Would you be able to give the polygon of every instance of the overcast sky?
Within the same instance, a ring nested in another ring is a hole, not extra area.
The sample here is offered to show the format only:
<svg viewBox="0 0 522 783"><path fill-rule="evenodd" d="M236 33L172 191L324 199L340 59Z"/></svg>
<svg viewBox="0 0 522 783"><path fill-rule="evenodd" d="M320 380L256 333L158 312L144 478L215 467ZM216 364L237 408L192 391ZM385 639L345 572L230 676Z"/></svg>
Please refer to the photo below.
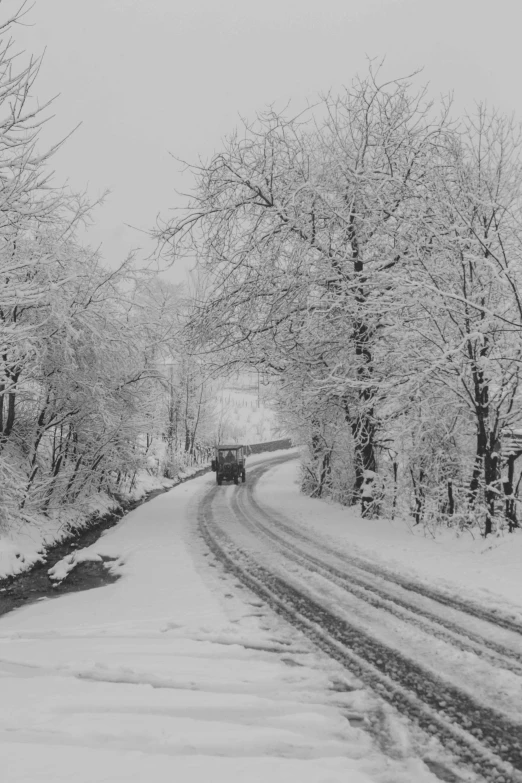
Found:
<svg viewBox="0 0 522 783"><path fill-rule="evenodd" d="M385 76L402 76L423 66L421 81L430 83L433 95L454 91L458 106L470 106L480 98L522 118L521 64L522 0L270 0L37 0L26 21L32 26L14 29L18 47L36 55L46 51L37 91L40 102L59 93L54 109L56 116L45 131L48 141L63 136L81 121L82 125L55 158L56 175L78 189L88 185L93 197L110 187L112 194L90 233L90 242L101 245L106 259L113 264L135 246L144 245L145 238L124 224L150 229L158 213L165 214L180 201L174 191L191 186L168 152L187 160L209 156L237 124L239 115L249 117L273 101L280 107L290 99L298 106L322 91L348 84L356 72L366 70L366 57L386 57ZM19 2L2 0L0 15L14 9Z"/></svg>

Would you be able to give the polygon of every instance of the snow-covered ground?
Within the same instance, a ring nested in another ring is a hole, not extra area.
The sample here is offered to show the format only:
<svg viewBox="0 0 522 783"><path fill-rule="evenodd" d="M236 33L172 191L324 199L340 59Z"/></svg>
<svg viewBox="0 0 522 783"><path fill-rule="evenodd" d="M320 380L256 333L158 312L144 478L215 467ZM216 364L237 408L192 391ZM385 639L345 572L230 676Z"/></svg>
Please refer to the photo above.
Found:
<svg viewBox="0 0 522 783"><path fill-rule="evenodd" d="M439 530L435 539L420 526L415 527L410 520L362 519L357 511L339 505L305 497L299 492L299 463L293 460L268 473L259 481L258 490L262 492L263 504L285 514L313 534L320 530L322 540L329 543L340 552L344 549L352 555L358 555L394 569L402 574L446 590L452 595L485 604L522 622L522 530L481 538L474 530L456 537L454 530Z"/></svg>
<svg viewBox="0 0 522 783"><path fill-rule="evenodd" d="M122 579L108 586L41 602L9 614L0 621L0 766L2 783L94 783L175 782L278 783L435 783L436 779L419 760L409 755L400 722L391 721L387 736L393 740L386 756L360 727L368 711L379 709L373 697L342 669L314 650L309 643L221 570L194 535L197 502L215 478L209 474L179 486L131 512L89 549L92 553L113 558ZM280 502L287 496L298 500L283 468L267 477ZM321 504L325 518L338 511Z"/></svg>
<svg viewBox="0 0 522 783"><path fill-rule="evenodd" d="M70 537L72 531L80 531L86 527L91 519L104 516L120 510L120 503L114 498L105 493L98 493L86 499L82 505L62 509L60 513L35 519L31 522L6 530L0 530L0 579L17 575L27 570L37 563L43 562L45 549ZM133 488L122 493L123 500L129 504L142 499L148 494L158 490L167 489L193 475L202 467L187 467L179 471L176 479L168 479L142 471L137 475Z"/></svg>

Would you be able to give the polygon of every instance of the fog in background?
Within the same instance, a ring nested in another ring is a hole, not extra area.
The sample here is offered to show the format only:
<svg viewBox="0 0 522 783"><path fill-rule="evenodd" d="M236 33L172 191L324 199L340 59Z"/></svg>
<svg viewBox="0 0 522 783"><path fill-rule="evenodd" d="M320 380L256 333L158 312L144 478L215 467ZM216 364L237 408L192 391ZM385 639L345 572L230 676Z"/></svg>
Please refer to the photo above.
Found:
<svg viewBox="0 0 522 783"><path fill-rule="evenodd" d="M522 95L520 86L522 5L519 0L436 0L265 0L259 3L248 0L94 0L36 0L23 25L13 30L17 48L36 55L46 51L37 90L40 102L59 94L52 111L56 116L44 129L43 140L49 144L83 123L53 160L59 182L67 178L73 188L87 187L92 198L109 188L112 192L87 237L92 245L100 245L107 262L114 265L132 249L141 246L143 256L153 248L145 235L125 224L147 231L154 225L157 215L183 203L175 190L188 191L192 182L169 153L190 161L208 157L220 147L221 139L237 126L240 116L249 118L272 102L280 109L289 101L297 110L322 91L336 90L367 68L367 58L385 58L384 75L393 79L423 67L419 83L429 83L433 96L454 92L457 110L472 109L474 101L483 99L522 120ZM168 274L175 283L183 279L186 264L180 264ZM14 11L20 3L4 0L0 5L1 16Z"/></svg>

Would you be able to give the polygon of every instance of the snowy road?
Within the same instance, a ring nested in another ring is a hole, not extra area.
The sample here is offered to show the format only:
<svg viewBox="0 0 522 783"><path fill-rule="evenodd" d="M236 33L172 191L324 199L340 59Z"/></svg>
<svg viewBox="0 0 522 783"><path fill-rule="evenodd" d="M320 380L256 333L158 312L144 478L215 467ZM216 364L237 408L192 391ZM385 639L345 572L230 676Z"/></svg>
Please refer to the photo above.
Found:
<svg viewBox="0 0 522 783"><path fill-rule="evenodd" d="M352 511L299 495L296 454L249 458L247 485L217 487L211 473L181 485L130 513L80 555L106 559L120 578L108 586L39 601L0 618L0 779L2 783L144 783L202 783L289 783L472 783L520 781L522 597L519 593L522 536L486 541L424 538L397 520L362 520Z"/></svg>
<svg viewBox="0 0 522 783"><path fill-rule="evenodd" d="M353 676L329 658L220 568L196 534L198 507L214 484L209 474L182 485L134 510L82 554L110 559L120 578L111 585L37 602L4 615L0 620L0 783L168 783L267 783L439 783L404 735L402 724ZM382 729L377 743L365 729L370 720L378 721ZM223 499L234 489L223 487Z"/></svg>
<svg viewBox="0 0 522 783"><path fill-rule="evenodd" d="M232 572L277 611L429 735L436 735L447 749L489 780L522 780L522 623L510 612L453 594L450 590L432 586L353 553L347 542L324 540L318 523L315 530L301 524L298 516L275 509L270 501L270 484L265 481L273 473L293 469L283 456L251 468L246 485L210 488L200 502L198 518L201 534L212 551Z"/></svg>

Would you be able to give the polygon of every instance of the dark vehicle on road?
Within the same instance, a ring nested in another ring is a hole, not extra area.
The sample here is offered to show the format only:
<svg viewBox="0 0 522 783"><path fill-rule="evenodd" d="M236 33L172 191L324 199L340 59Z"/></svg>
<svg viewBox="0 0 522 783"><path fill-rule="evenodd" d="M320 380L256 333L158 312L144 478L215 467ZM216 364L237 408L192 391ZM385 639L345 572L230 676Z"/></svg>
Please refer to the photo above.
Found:
<svg viewBox="0 0 522 783"><path fill-rule="evenodd" d="M220 445L216 447L215 456L211 463L212 470L216 472L216 480L218 485L221 485L223 481L234 481L235 485L239 483L239 478L244 482L246 481L245 462L245 446L234 444L236 445Z"/></svg>

